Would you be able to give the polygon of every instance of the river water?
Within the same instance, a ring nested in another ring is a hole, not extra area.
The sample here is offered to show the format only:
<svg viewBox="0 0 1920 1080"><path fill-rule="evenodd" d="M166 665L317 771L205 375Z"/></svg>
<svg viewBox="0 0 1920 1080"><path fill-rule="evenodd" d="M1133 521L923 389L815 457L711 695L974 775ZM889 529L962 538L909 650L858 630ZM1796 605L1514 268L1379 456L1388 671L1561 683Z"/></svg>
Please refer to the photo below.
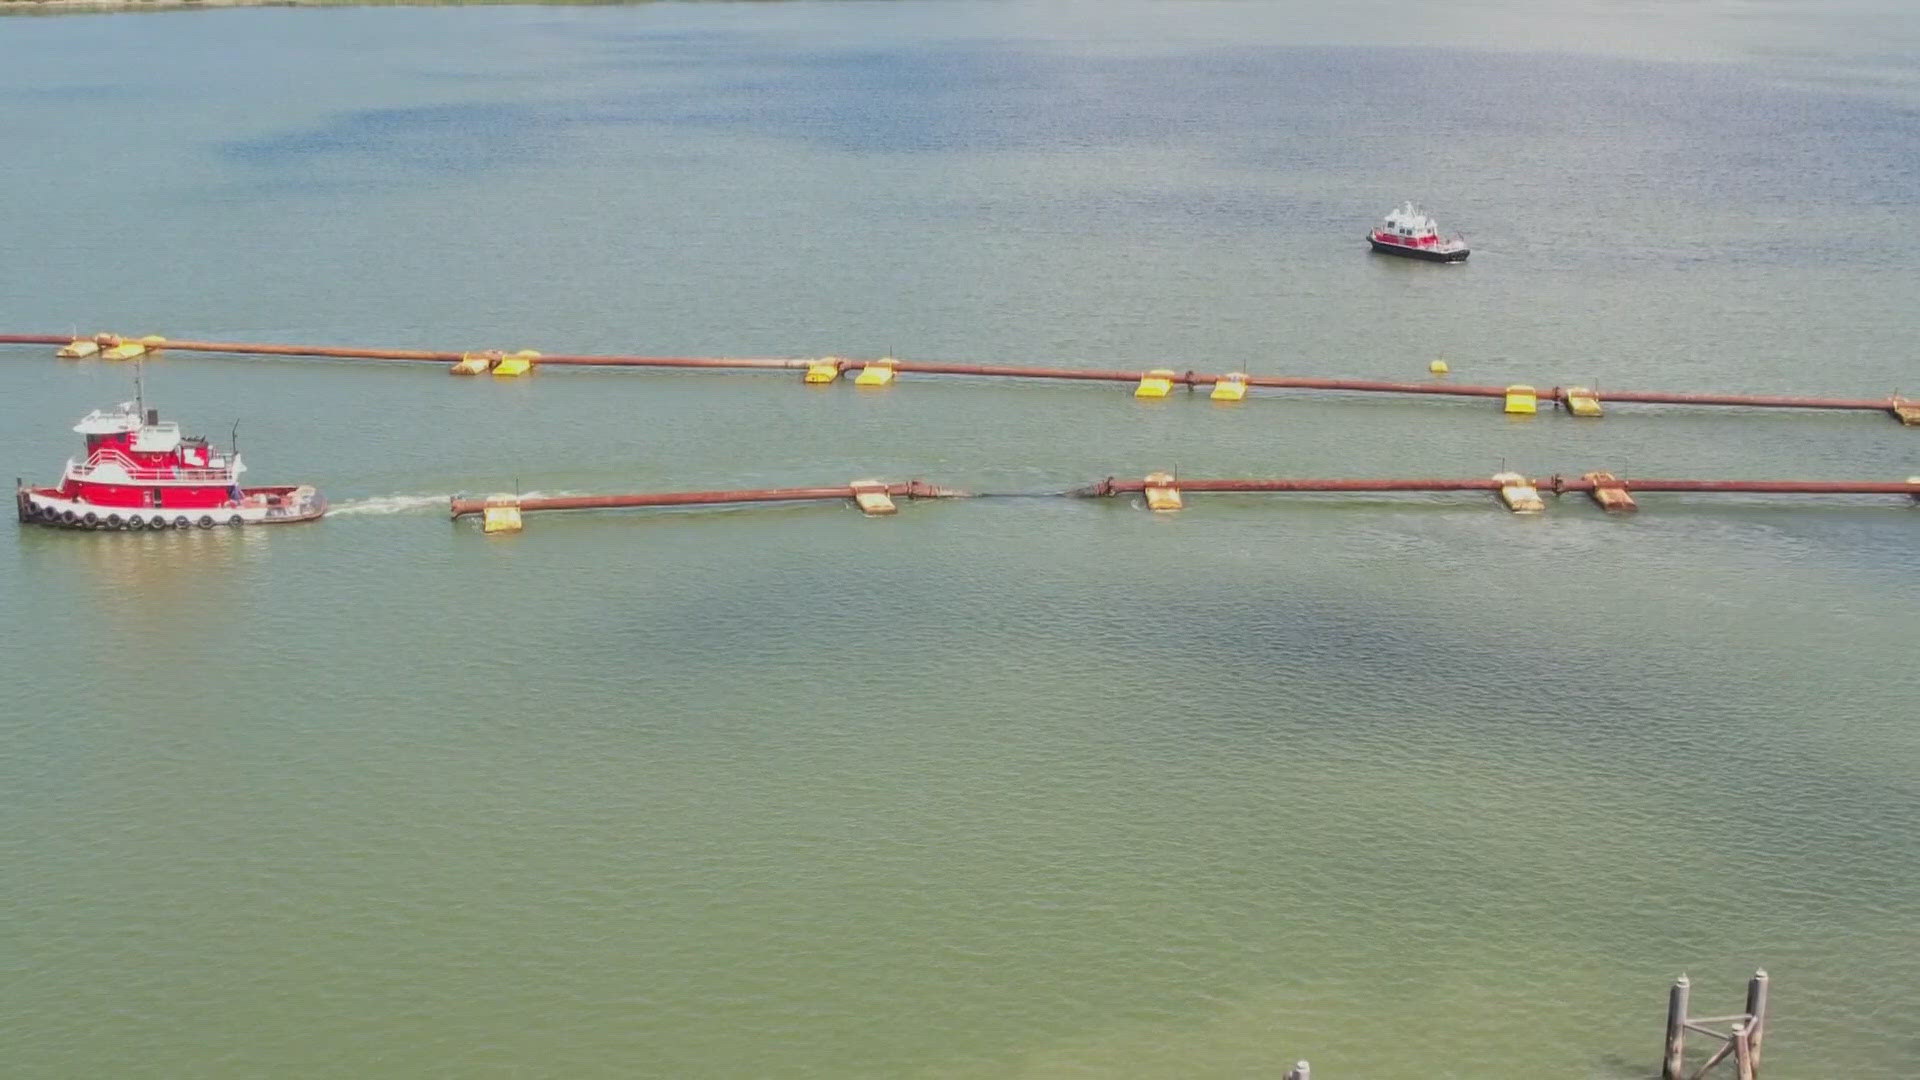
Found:
<svg viewBox="0 0 1920 1080"><path fill-rule="evenodd" d="M1920 441L1885 417L1618 406L1602 421L1502 417L1494 403L1260 395L1240 405L1131 399L1125 387L906 380L883 392L801 387L793 376L544 371L525 381L451 380L433 366L172 356L145 365L148 403L223 442L235 421L255 482L315 482L340 509L311 527L176 534L0 533L9 707L0 710L0 1047L12 1076L1250 1077L1308 1058L1325 1078L1653 1075L1668 980L1688 971L1699 1012L1733 1012L1756 965L1776 982L1768 1071L1783 1077L1911 1078L1920 1064L1920 734L1914 719L1920 517L1900 500L1646 496L1636 519L1609 519L1575 498L1519 519L1478 497L1196 497L1175 517L1117 500L1014 499L911 506L883 521L837 506L531 517L525 534L492 538L443 517L449 493L626 491L917 478L993 492L1051 492L1109 475L1480 476L1495 471L1893 480L1920 472ZM1919 389L1910 224L1920 172L1920 29L1893 3L1137 3L732 4L219 11L0 20L8 206L0 330L568 351L902 356L1414 378L1442 354L1465 381L1872 396ZM127 368L15 349L0 363L0 459L29 479L55 476L81 412L133 396ZM1476 247L1459 268L1370 257L1362 232L1411 197Z"/></svg>

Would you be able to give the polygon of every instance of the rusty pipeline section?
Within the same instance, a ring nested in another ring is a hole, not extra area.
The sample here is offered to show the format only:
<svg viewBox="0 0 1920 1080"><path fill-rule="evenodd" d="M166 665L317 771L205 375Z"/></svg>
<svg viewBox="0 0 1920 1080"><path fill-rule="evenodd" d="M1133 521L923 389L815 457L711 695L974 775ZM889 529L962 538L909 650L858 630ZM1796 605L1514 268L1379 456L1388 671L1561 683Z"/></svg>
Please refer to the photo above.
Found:
<svg viewBox="0 0 1920 1080"><path fill-rule="evenodd" d="M878 363L899 372L951 376L1135 383L1158 372L1173 385L1192 387L1217 385L1225 375L1194 371L1106 369L885 359L880 360L779 358L569 354L543 354L536 361L541 366L614 367L727 370L799 370L830 362L837 373ZM1804 396L1609 390L1602 395L1608 402L1705 406L1876 411L1889 412L1909 423L1920 423L1920 403L1895 394L1884 398L1835 398ZM458 363L472 352L168 339L154 345L155 350L247 355L445 363ZM1291 390L1485 398L1504 398L1514 387L1443 382L1416 382L1363 379L1249 375L1243 380L1247 386ZM74 340L71 335L0 334L0 344L61 346ZM1569 401L1569 390L1557 386L1537 391L1537 398L1562 405ZM93 340L118 342L116 335L99 335Z"/></svg>
<svg viewBox="0 0 1920 1080"><path fill-rule="evenodd" d="M667 492L663 493L528 497L516 497L511 503L522 511L550 511L838 500L851 500L861 493L878 490L891 497L914 499L954 498L966 497L967 493L916 481L879 485L845 485L816 487ZM454 497L449 503L453 519L485 513L491 499Z"/></svg>
<svg viewBox="0 0 1920 1080"><path fill-rule="evenodd" d="M1538 489L1558 494L1566 492L1585 493L1600 487L1619 487L1632 492L1777 494L1818 495L1876 494L1905 495L1920 498L1920 478L1899 482L1787 480L1780 481L1750 480L1660 479L1620 478L1616 480L1596 481L1584 478L1569 478L1556 475L1533 482Z"/></svg>
<svg viewBox="0 0 1920 1080"><path fill-rule="evenodd" d="M1484 478L1462 479L1415 478L1411 479L1200 479L1174 478L1170 485L1184 492L1244 493L1257 492L1279 493L1346 492L1430 492L1498 490L1502 486L1499 481ZM1067 493L1079 497L1105 497L1143 493L1150 484L1146 479L1120 479L1109 477L1101 481Z"/></svg>
<svg viewBox="0 0 1920 1080"><path fill-rule="evenodd" d="M155 351L177 351L222 354L442 363L459 362L467 352L370 347L354 347L166 339ZM799 359L761 358L705 358L699 357L544 354L539 357L540 365L733 369L744 370L788 370L805 368L810 361ZM70 336L0 334L0 344L38 345L43 344L63 345L74 339ZM119 340L118 335L100 335L97 340Z"/></svg>
<svg viewBox="0 0 1920 1080"><path fill-rule="evenodd" d="M1898 481L1850 481L1617 478L1600 480L1557 475L1524 481L1544 494L1589 493L1598 488L1619 488L1631 492L1785 494L1813 495L1880 494L1920 497L1920 478ZM1497 491L1508 483L1495 478L1331 479L1193 479L1173 478L1169 484L1184 492L1245 493L1317 493ZM1110 478L1066 493L1078 497L1105 497L1141 493L1156 483L1151 480Z"/></svg>
<svg viewBox="0 0 1920 1080"><path fill-rule="evenodd" d="M1098 498L1145 494L1171 489L1184 493L1290 493L1495 492L1506 498L1518 486L1545 494L1591 494L1608 509L1633 509L1630 493L1715 493L1781 495L1901 495L1920 501L1920 476L1903 481L1851 481L1625 478L1598 472L1576 477L1556 475L1529 480L1510 472L1485 478L1300 478L1192 479L1157 473L1140 479L1110 477L1075 489L1035 494L1065 497ZM913 500L979 497L974 493L915 480L906 482L855 481L844 485L764 489L745 489L599 495L454 497L449 502L454 520L508 505L520 512L663 507L838 500L855 500L872 513L869 501L878 496ZM881 512L892 512L883 498Z"/></svg>

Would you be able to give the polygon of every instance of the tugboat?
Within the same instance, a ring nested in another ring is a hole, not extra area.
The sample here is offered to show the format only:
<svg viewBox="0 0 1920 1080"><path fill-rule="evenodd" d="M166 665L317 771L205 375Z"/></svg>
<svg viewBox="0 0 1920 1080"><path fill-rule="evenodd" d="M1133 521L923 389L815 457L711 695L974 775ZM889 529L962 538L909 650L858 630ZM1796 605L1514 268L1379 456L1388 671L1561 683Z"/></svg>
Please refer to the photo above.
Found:
<svg viewBox="0 0 1920 1080"><path fill-rule="evenodd" d="M1373 251L1432 261L1453 262L1465 260L1470 252L1464 240L1457 236L1450 239L1440 238L1435 220L1420 213L1410 201L1387 214L1383 225L1371 231L1368 237Z"/></svg>
<svg viewBox="0 0 1920 1080"><path fill-rule="evenodd" d="M84 437L87 453L84 461L69 460L58 487L16 486L19 521L66 528L113 530L180 529L312 521L325 515L327 503L312 486L240 487L239 476L246 468L237 452L221 453L201 437L183 437L178 423L159 421L158 410L142 410L143 403L127 402L112 410L93 410L72 428Z"/></svg>

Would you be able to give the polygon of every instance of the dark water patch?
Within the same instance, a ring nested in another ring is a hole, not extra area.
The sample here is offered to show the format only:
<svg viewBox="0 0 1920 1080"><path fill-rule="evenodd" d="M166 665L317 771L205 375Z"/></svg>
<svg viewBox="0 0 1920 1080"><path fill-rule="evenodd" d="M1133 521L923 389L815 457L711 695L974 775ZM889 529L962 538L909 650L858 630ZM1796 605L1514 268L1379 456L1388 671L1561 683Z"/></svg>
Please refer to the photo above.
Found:
<svg viewBox="0 0 1920 1080"><path fill-rule="evenodd" d="M237 164L266 174L266 178L317 183L344 179L347 171L376 169L375 183L436 181L537 160L550 128L551 114L537 105L469 102L349 110L334 114L322 123L307 128L236 140L221 145L221 154Z"/></svg>
<svg viewBox="0 0 1920 1080"><path fill-rule="evenodd" d="M1095 235L1122 225L1144 237L1352 231L1404 192L1437 198L1445 227L1465 231L1480 251L1528 266L1751 264L1897 263L1870 211L1893 207L1920 183L1920 128L1905 105L1789 85L1753 66L1642 62L1607 58L1370 48L1204 48L1167 55L1070 55L985 41L874 48L792 50L731 30L619 32L610 37L556 20L541 31L587 58L587 68L559 82L551 101L413 105L339 112L317 125L224 143L225 157L288 184L325 184L332 169L374 170L360 181L396 185L547 160L562 168L583 158L602 128L694 129L800 142L845 154L1085 157L1118 164L1134 153L1188 163L1177 175L1155 168L1149 181L1091 161L1077 190L1009 193L957 185L952 204L926 211L1072 235ZM431 78L464 82L484 75L447 69ZM1586 223L1609 221L1603 236Z"/></svg>
<svg viewBox="0 0 1920 1080"><path fill-rule="evenodd" d="M1898 104L1794 88L1751 66L1643 62L1603 58L1393 49L1227 49L1148 56L1072 56L985 43L803 53L763 53L750 40L702 43L719 72L754 58L754 73L689 87L677 97L645 92L590 107L598 119L753 132L859 154L1073 154L1137 150L1188 156L1197 170L1251 170L1261 176L1332 175L1364 188L1386 177L1421 175L1459 193L1454 206L1500 222L1481 237L1498 247L1551 247L1559 258L1586 249L1608 258L1726 258L1788 262L1863 255L1860 235L1835 238L1799 219L1805 207L1838 199L1863 207L1890 205L1920 182L1920 129ZM1082 204L1025 200L1016 212L1034 221L1093 217L1132 202L1152 231L1155 207L1178 211L1167 227L1198 221L1257 228L1275 215L1258 188L1224 198L1202 179L1189 187L1137 194L1095 186ZM1634 202L1642 200L1691 203L1702 216L1697 230L1635 229ZM1556 204L1493 217L1515 189L1562 191ZM1605 216L1617 221L1608 237L1591 237L1581 222ZM652 59L617 63L642 71Z"/></svg>
<svg viewBox="0 0 1920 1080"><path fill-rule="evenodd" d="M690 108L677 119L822 140L855 152L1062 150L1143 143L1205 147L1206 155L1269 168L1344 159L1365 167L1456 152L1451 137L1593 140L1596 163L1613 175L1658 163L1662 182L1744 196L1803 192L1801 165L1838 161L1895 168L1909 178L1920 165L1920 134L1897 106L1792 89L1747 66L1643 62L1593 57L1373 48L1199 50L1152 56L1073 56L983 44L781 55L757 75L711 88L755 98L757 108ZM1625 125L1657 144L1656 162L1618 153L1607 159L1608 133ZM1302 135L1328 142L1301 146Z"/></svg>

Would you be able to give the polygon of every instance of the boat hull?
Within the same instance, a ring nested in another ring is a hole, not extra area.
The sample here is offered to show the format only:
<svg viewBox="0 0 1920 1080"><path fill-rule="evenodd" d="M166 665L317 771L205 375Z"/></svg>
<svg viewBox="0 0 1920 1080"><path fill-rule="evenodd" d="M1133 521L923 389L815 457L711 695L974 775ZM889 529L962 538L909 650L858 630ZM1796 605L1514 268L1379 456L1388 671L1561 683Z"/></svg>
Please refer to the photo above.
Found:
<svg viewBox="0 0 1920 1080"><path fill-rule="evenodd" d="M1449 250L1443 249L1425 249L1389 244L1370 237L1369 242L1374 252L1427 261L1444 262L1455 262L1464 261L1471 252L1464 247Z"/></svg>
<svg viewBox="0 0 1920 1080"><path fill-rule="evenodd" d="M21 486L16 491L16 510L21 523L76 530L125 531L227 527L243 525L286 524L317 520L325 515L328 503L313 489L293 486L241 488L243 500L226 506L199 508L137 508L103 506L61 496L56 489Z"/></svg>

